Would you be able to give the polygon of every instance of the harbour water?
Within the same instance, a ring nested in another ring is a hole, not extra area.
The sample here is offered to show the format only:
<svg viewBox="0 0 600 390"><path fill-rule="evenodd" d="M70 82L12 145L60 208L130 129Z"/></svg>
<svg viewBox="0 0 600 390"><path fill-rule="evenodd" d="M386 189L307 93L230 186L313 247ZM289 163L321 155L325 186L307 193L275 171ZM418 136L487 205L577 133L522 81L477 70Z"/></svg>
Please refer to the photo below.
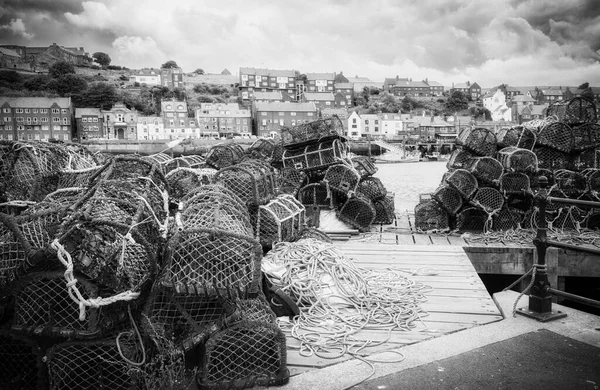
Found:
<svg viewBox="0 0 600 390"><path fill-rule="evenodd" d="M443 175L447 170L446 165L447 161L428 161L426 162L419 162L388 164L377 164L378 170L374 176L380 179L388 192L393 192L395 195L395 207L396 211L403 212L407 211L414 212L414 208L419 202L419 195L425 193L431 193L440 185Z"/></svg>

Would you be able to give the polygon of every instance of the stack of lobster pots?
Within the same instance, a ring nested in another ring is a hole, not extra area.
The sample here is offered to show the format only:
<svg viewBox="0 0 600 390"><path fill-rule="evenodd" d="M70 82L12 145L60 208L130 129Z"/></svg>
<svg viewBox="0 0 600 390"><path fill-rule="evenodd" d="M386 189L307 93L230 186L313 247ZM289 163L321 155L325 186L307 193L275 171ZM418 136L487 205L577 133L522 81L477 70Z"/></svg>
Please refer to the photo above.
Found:
<svg viewBox="0 0 600 390"><path fill-rule="evenodd" d="M347 154L348 148L343 133L343 126L337 115L288 128L282 128L283 155L279 174L280 189L295 195L306 208L314 223L318 219L319 211L323 209L335 210L338 219L359 231L368 231L373 223L392 223L394 216L394 207L393 194L387 192L380 180L373 176L377 169L368 157L357 157L350 159Z"/></svg>
<svg viewBox="0 0 600 390"><path fill-rule="evenodd" d="M538 177L545 176L548 180L549 195L555 197L592 200L599 201L600 181L600 171L597 167L596 155L600 144L600 127L594 102L584 97L576 97L566 102L550 105L545 118L529 121L517 126L503 128L496 132L489 129L475 127L461 130L457 139L456 147L447 164L448 171L443 175L440 185L433 193L421 195L419 203L415 208L415 225L421 231L450 230L484 232L494 230L500 231L521 228L537 227L537 212L532 198L538 189ZM549 207L546 218L549 226L558 229L578 229L582 227L596 227L598 223L598 210L570 206L558 207L554 205Z"/></svg>

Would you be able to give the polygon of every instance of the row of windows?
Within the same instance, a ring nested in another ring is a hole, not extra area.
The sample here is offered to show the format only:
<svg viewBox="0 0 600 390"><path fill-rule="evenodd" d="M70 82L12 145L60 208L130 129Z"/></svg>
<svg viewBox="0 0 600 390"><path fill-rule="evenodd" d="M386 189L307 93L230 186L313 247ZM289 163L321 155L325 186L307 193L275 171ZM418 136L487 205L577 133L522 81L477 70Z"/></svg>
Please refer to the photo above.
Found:
<svg viewBox="0 0 600 390"><path fill-rule="evenodd" d="M20 134L18 138L18 139L23 140L42 140L46 141L50 138L48 134ZM67 134L63 134L62 137L59 135L54 135L53 139L54 138L57 139L61 139L65 141L69 141L69 135ZM11 134L4 134L4 137L1 133L0 135L0 139L13 140L13 135Z"/></svg>
<svg viewBox="0 0 600 390"><path fill-rule="evenodd" d="M36 124L38 123L38 118L36 117L33 118L29 117L25 118L21 117L16 117L16 122L19 123ZM52 120L53 123L61 123L61 118L59 117L53 117ZM41 117L39 120L40 123L47 123L49 118L47 117ZM62 123L66 125L70 123L67 117L63 117L62 119ZM3 122L12 122L11 118L7 117L5 117Z"/></svg>
<svg viewBox="0 0 600 390"><path fill-rule="evenodd" d="M23 113L27 114L29 113L38 114L36 113L46 114L48 113L48 109L44 109L16 108L14 113ZM61 113L64 114L68 114L68 109L57 109L56 108L52 109L52 114L57 114ZM11 109L9 108L3 108L3 113L11 113Z"/></svg>
<svg viewBox="0 0 600 390"><path fill-rule="evenodd" d="M262 119L261 124L263 125L261 126L266 126L268 124L279 124L280 126L284 126L287 124L286 123L285 119L272 120L270 119ZM303 120L299 119L297 120L291 120L291 126L299 125L303 123L307 123L310 121L306 120Z"/></svg>
<svg viewBox="0 0 600 390"><path fill-rule="evenodd" d="M268 114L268 112L263 112L265 111L261 112L261 116L267 116ZM285 116L285 112L278 112L278 116ZM289 112L290 114L290 116L295 116L298 114L295 112ZM314 113L308 111L307 116L313 116Z"/></svg>
<svg viewBox="0 0 600 390"><path fill-rule="evenodd" d="M98 122L98 118L96 117L91 118L83 117L82 117L81 121L84 122Z"/></svg>
<svg viewBox="0 0 600 390"><path fill-rule="evenodd" d="M45 131L49 131L50 129L50 125L32 126L17 125L15 128L18 131L36 131L40 130ZM53 124L52 129L57 131L60 130L66 131L70 131L70 127L68 126L54 125ZM0 130L12 131L14 126L10 125L6 125L2 126L0 124Z"/></svg>

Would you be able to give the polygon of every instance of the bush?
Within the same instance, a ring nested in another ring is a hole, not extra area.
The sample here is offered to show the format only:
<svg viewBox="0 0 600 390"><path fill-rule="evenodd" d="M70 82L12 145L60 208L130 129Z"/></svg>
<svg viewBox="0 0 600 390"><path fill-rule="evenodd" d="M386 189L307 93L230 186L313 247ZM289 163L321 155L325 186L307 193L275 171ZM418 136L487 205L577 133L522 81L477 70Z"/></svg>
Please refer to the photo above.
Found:
<svg viewBox="0 0 600 390"><path fill-rule="evenodd" d="M106 68L109 70L123 70L121 66L113 65L108 65Z"/></svg>
<svg viewBox="0 0 600 390"><path fill-rule="evenodd" d="M91 64L90 68L96 70L98 70L102 68L98 65L94 65L96 64L92 65Z"/></svg>

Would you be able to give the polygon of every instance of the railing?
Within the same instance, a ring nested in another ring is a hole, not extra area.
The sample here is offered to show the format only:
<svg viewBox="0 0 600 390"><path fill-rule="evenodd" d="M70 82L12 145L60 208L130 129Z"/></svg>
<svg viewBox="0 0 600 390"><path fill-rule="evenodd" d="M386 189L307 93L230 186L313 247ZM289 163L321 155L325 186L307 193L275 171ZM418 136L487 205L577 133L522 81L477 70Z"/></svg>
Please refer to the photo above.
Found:
<svg viewBox="0 0 600 390"><path fill-rule="evenodd" d="M529 306L527 310L518 310L517 313L545 322L565 317L566 313L552 310L552 295L560 296L575 301L595 307L600 307L600 301L594 300L565 292L552 288L548 280L546 262L546 251L548 247L553 247L590 253L600 255L600 249L569 244L547 238L546 206L548 202L562 204L582 206L587 207L600 208L600 202L586 201L581 200L550 197L547 189L548 179L542 175L539 179L539 190L535 197L538 208L538 225L537 234L533 241L537 251L537 262L532 268L533 273L531 287L531 292L529 296Z"/></svg>

